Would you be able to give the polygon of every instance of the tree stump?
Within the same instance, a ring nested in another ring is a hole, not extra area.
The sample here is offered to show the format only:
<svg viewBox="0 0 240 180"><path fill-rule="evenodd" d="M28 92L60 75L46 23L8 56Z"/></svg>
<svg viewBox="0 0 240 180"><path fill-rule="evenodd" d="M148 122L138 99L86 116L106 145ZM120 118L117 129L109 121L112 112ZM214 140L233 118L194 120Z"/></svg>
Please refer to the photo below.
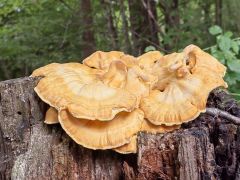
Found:
<svg viewBox="0 0 240 180"><path fill-rule="evenodd" d="M204 179L240 179L240 134L239 128L223 118L215 117L205 114L200 115L197 119L189 123L183 124L180 129L170 133L154 135L142 132L138 134L138 154L122 155L110 150L89 150L77 144L66 135L59 125L47 125L42 122L47 108L47 105L41 101L35 93L33 89L40 79L27 77L0 82L0 180L17 179L21 180L28 179L71 179L96 180L103 179L107 180L128 179L161 179L165 180L176 179L187 180ZM208 106L218 108L226 111L236 116L240 117L240 108L235 100L230 97L225 91L219 89L212 92L208 100Z"/></svg>

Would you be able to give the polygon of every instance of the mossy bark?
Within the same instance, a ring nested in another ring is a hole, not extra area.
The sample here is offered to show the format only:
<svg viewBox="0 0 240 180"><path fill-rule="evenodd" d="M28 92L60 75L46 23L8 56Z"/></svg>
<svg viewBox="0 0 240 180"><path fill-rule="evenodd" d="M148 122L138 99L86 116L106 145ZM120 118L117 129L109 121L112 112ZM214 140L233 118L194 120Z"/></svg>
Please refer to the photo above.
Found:
<svg viewBox="0 0 240 180"><path fill-rule="evenodd" d="M108 179L181 179L185 180L192 179L240 179L240 166L239 162L240 148L240 135L238 127L219 117L214 117L204 114L192 122L182 125L181 129L175 131L171 133L155 135L144 133L138 133L138 154L122 155L110 150L104 151L95 151L84 148L77 144L68 137L59 125L44 125L43 120L47 106L38 98L33 89L36 85L39 79L27 77L0 82L0 179L66 179ZM208 106L215 107L225 110L236 116L240 117L240 108L234 100L225 92L221 90L215 90L210 96L208 102Z"/></svg>

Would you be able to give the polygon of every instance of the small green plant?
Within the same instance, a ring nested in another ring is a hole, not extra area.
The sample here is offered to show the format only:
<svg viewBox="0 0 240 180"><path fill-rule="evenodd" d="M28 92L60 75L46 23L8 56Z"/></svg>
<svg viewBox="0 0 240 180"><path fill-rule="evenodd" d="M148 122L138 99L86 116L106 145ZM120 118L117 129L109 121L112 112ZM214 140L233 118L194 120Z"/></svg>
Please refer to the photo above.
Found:
<svg viewBox="0 0 240 180"><path fill-rule="evenodd" d="M150 45L151 46L147 46L144 51L144 52L155 51L156 49L154 46Z"/></svg>
<svg viewBox="0 0 240 180"><path fill-rule="evenodd" d="M216 45L209 47L203 50L210 50L210 53L228 68L227 71L225 78L229 86L229 89L232 94L236 96L237 99L240 99L240 54L239 50L240 46L240 37L236 38L233 38L233 33L229 31L225 32L218 26L216 26L216 25L209 28L209 33L216 37Z"/></svg>

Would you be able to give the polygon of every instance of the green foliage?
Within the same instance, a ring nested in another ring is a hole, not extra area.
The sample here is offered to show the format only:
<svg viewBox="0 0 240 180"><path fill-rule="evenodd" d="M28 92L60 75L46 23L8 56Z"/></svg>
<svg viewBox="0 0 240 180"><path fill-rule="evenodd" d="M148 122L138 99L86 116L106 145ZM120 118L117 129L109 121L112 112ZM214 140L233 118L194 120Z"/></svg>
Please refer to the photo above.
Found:
<svg viewBox="0 0 240 180"><path fill-rule="evenodd" d="M218 59L222 63L226 66L227 66L226 80L229 86L230 91L231 91L236 95L240 94L240 50L239 52L240 45L240 38L233 38L233 34L229 31L228 31L224 33L220 27L218 26L212 26L209 30L210 34L214 35L216 39L216 45L206 49L210 49L212 55Z"/></svg>
<svg viewBox="0 0 240 180"><path fill-rule="evenodd" d="M81 55L78 50L81 45L77 41L80 36L78 28L69 28L69 18L71 18L73 12L68 9L65 5L52 0L47 1L45 0L41 1L23 0L6 0L0 3L1 8L0 15L0 64L0 71L4 66L8 71L10 77L16 77L24 75L21 73L28 75L34 69L38 67L54 61L58 62L62 62L67 59L76 59ZM0 73L0 79L7 78L5 74ZM74 5L74 2L68 1L69 4Z"/></svg>
<svg viewBox="0 0 240 180"><path fill-rule="evenodd" d="M222 30L219 26L215 25L209 28L209 30L210 34L215 35L222 33Z"/></svg>
<svg viewBox="0 0 240 180"><path fill-rule="evenodd" d="M144 51L144 52L155 51L157 49L155 47L150 45L151 46L147 46Z"/></svg>

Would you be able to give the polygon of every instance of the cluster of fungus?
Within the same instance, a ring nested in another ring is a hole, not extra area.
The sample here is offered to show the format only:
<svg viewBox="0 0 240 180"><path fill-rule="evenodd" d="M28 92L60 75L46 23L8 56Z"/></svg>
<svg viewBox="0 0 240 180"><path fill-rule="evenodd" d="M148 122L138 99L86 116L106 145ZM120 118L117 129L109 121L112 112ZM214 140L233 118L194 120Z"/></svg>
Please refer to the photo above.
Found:
<svg viewBox="0 0 240 180"><path fill-rule="evenodd" d="M194 45L189 45L180 53L174 53L167 55L163 55L157 51L152 51L137 57L130 56L118 51L104 52L98 51L83 60L83 64L77 63L67 63L63 64L53 63L38 69L33 72L32 76L44 76L35 88L36 93L45 102L50 105L45 117L45 123L50 124L60 123L65 132L77 143L87 148L94 149L112 149L120 153L135 153L137 148L137 133L141 131L152 133L163 133L171 131L178 128L182 123L190 121L196 118L201 112L205 112L207 99L210 92L217 87L221 86L226 88L227 86L223 79L226 68L210 55Z"/></svg>

